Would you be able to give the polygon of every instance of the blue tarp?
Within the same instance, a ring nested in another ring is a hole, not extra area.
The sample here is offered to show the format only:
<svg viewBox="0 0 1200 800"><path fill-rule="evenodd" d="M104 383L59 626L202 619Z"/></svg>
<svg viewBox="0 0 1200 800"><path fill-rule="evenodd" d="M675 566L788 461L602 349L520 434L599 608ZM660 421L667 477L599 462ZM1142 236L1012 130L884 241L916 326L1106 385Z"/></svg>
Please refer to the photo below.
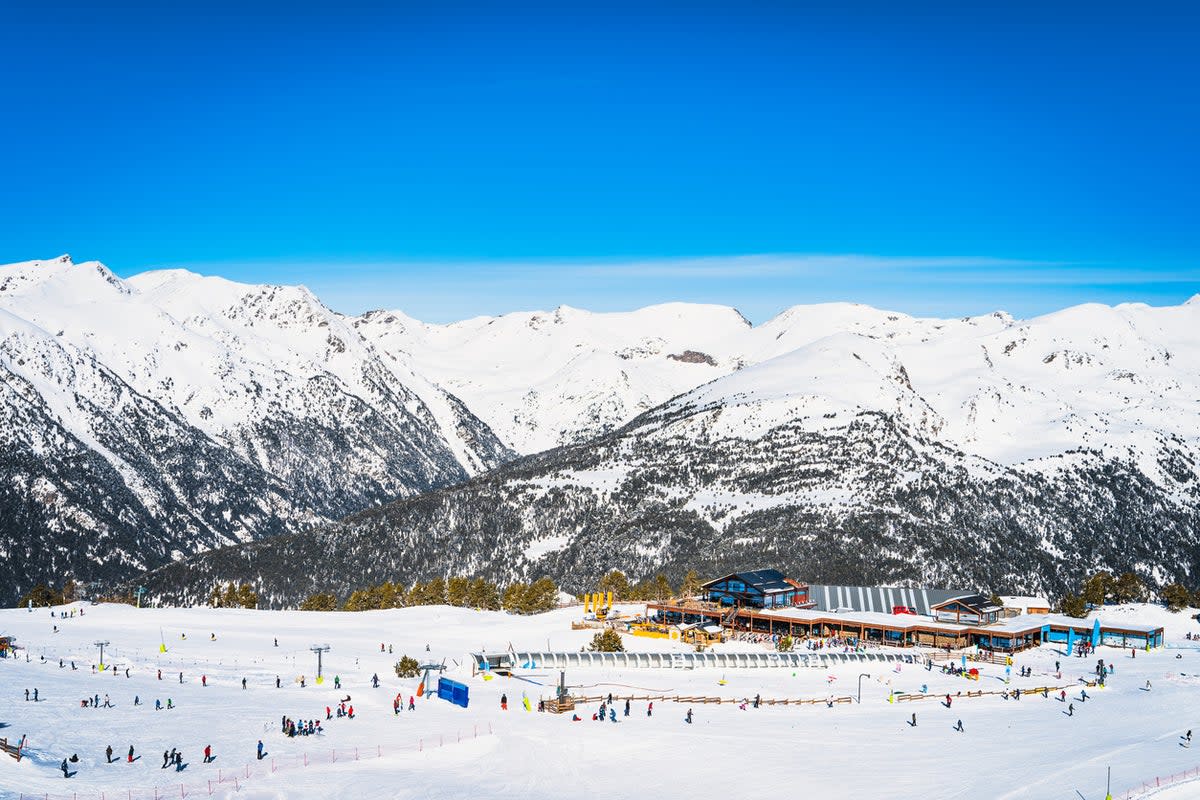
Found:
<svg viewBox="0 0 1200 800"><path fill-rule="evenodd" d="M468 687L464 684L444 678L439 678L437 692L438 697L459 706L467 709L469 700L468 693Z"/></svg>

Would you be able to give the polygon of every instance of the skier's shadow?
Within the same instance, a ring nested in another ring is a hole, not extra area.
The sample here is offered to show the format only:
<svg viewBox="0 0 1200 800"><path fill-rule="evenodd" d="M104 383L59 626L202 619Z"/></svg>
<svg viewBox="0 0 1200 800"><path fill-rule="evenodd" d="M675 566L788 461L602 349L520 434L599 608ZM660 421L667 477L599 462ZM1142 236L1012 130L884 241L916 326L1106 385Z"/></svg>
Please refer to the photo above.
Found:
<svg viewBox="0 0 1200 800"><path fill-rule="evenodd" d="M132 762L140 761L142 757L139 753L139 755L135 755L132 760Z"/></svg>
<svg viewBox="0 0 1200 800"><path fill-rule="evenodd" d="M216 761L218 757L214 755L204 759L203 763L211 763Z"/></svg>
<svg viewBox="0 0 1200 800"><path fill-rule="evenodd" d="M175 772L180 772L184 770L189 766L189 762L182 762L176 766Z"/></svg>
<svg viewBox="0 0 1200 800"><path fill-rule="evenodd" d="M64 777L67 778L71 778L75 777L78 773L78 771L73 772L67 771L69 772L64 773Z"/></svg>
<svg viewBox="0 0 1200 800"><path fill-rule="evenodd" d="M269 755L268 751L264 751L256 757L258 760L262 760L268 755Z"/></svg>

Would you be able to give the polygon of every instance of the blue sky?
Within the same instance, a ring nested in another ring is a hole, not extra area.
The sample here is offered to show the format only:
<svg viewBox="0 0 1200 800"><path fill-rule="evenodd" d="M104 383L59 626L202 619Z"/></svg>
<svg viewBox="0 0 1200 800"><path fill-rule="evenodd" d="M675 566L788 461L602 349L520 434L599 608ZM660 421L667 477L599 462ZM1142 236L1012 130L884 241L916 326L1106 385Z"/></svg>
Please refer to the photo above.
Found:
<svg viewBox="0 0 1200 800"><path fill-rule="evenodd" d="M123 3L102 8L30 3L5 9L0 42L0 262L70 254L103 261L125 276L152 267L179 266L253 282L306 283L340 311L392 306L432 321L564 303L603 311L677 299L735 305L756 322L793 303L848 299L918 313L957 315L1003 308L1022 316L1084 301L1177 303L1200 289L1200 13L1184 4L1006 3L798 3L589 4L213 3Z"/></svg>

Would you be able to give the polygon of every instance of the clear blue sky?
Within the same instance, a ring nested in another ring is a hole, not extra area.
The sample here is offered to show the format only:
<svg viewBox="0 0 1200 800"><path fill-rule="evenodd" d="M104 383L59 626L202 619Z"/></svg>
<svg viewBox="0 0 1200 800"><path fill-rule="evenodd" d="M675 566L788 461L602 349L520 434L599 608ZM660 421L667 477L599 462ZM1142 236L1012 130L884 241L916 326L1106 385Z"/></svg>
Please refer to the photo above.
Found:
<svg viewBox="0 0 1200 800"><path fill-rule="evenodd" d="M757 321L792 303L850 299L917 313L966 314L1002 307L1022 316L1081 301L1177 303L1200 290L1200 24L1196 4L1020 3L568 3L548 4L262 3L9 4L0 28L0 262L70 254L104 261L124 276L156 266L183 266L240 280L307 283L340 311L389 305L432 321L565 303L597 310L675 299L733 304Z"/></svg>

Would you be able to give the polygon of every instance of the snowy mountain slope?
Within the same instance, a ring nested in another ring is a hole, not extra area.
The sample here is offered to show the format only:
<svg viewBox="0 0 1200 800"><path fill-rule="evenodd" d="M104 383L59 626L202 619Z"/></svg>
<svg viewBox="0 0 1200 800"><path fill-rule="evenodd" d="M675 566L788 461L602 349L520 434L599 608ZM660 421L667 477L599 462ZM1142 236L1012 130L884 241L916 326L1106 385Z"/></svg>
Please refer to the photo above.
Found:
<svg viewBox="0 0 1200 800"><path fill-rule="evenodd" d="M419 371L457 395L516 451L527 453L576 442L619 427L638 414L705 383L835 336L852 335L870 341L859 346L875 373L912 388L933 433L959 449L1009 464L1081 447L1128 453L1149 449L1158 433L1187 436L1194 427L1200 395L1200 351L1196 348L1200 318L1195 302L1176 307L1086 305L1028 320L1016 320L1003 313L953 320L921 319L853 304L797 306L754 328L731 307L668 304L623 314L595 314L568 308L469 320L444 326L422 324L398 312L373 312L353 320L355 328L385 351L411 356ZM780 374L785 385L808 374ZM853 391L871 393L877 388L871 381ZM824 369L821 364L807 363L802 369Z"/></svg>
<svg viewBox="0 0 1200 800"><path fill-rule="evenodd" d="M493 428L504 442L519 452L532 453L609 431L668 398L734 370L740 365L727 343L750 326L733 308L675 303L645 308L634 312L598 314L562 306L552 312L513 313L494 318L477 318L448 325L423 324L398 312L371 312L353 321L357 331L385 351L410 355L420 371L460 398Z"/></svg>
<svg viewBox="0 0 1200 800"><path fill-rule="evenodd" d="M17 505L28 502L29 485L69 503L0 516L0 532L10 548L41 548L42 559L25 559L2 599L7 602L38 580L70 574L81 579L127 575L185 553L309 526L388 500L459 481L510 456L489 429L452 397L415 374L400 357L378 352L302 287L245 286L179 272L158 273L123 282L98 263L74 265L67 258L0 267L0 375L4 378L0 420L10 461L0 480ZM133 510L107 517L99 507L119 503ZM83 452L92 469L73 469Z"/></svg>
<svg viewBox="0 0 1200 800"><path fill-rule="evenodd" d="M1006 463L957 448L944 437L946 392L924 397L904 375L894 344L844 332L714 381L650 410L619 430L582 443L523 458L463 484L367 511L325 528L203 555L144 576L159 596L176 601L201 598L218 579L255 582L273 603L294 603L315 590L345 591L364 583L467 572L503 580L547 574L581 590L610 568L622 568L635 576L772 564L813 582L915 582L1006 591L1061 593L1094 568L1135 569L1157 583L1200 575L1200 487L1197 480L1198 435L1133 431L1107 448L1071 449L1047 456L1045 442L1034 442L1039 457ZM1017 436L997 436L992 445L1011 457L1022 445ZM1051 402L1039 392L1027 408Z"/></svg>
<svg viewBox="0 0 1200 800"><path fill-rule="evenodd" d="M1153 579L1195 574L1200 416L1200 302L1165 308L1085 305L1024 321L999 313L953 320L923 319L853 304L795 306L756 328L729 307L669 304L616 315L567 308L430 326L393 311L348 318L330 311L303 287L249 286L178 270L149 272L123 282L101 265L58 260L0 267L0 365L5 383L0 415L11 463L1 475L12 512L0 518L11 553L30 529L50 538L46 553L66 553L68 541L119 541L102 570L103 545L69 568L107 581L209 548L245 543L152 575L162 591L206 593L205 581L233 576L261 583L278 602L292 602L333 571L348 589L375 577L405 579L452 570L506 577L547 573L571 583L618 565L636 574L660 568L739 565L768 556L814 580L919 580L1020 591L1061 590L1084 565L1138 568ZM262 535L301 531L351 514L344 523L262 544ZM21 576L61 575L31 561ZM532 455L490 472L513 454L505 444ZM32 487L56 504L29 505Z"/></svg>

